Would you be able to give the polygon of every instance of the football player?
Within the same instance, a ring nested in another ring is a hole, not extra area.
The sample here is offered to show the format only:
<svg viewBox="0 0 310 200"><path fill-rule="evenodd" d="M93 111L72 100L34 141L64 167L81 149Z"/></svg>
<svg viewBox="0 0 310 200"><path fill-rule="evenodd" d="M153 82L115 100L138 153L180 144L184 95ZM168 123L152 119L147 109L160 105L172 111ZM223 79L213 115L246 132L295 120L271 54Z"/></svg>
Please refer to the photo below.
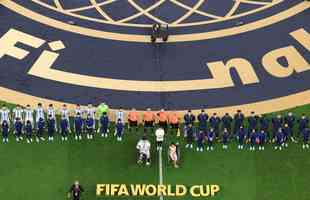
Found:
<svg viewBox="0 0 310 200"><path fill-rule="evenodd" d="M44 136L43 138L45 127L45 122L43 118L40 118L37 125L37 131L36 140L39 144L40 140L45 141Z"/></svg>
<svg viewBox="0 0 310 200"><path fill-rule="evenodd" d="M225 113L225 114L222 118L221 120L223 125L224 130L226 128L229 133L231 133L231 129L232 117L228 114L230 113Z"/></svg>
<svg viewBox="0 0 310 200"><path fill-rule="evenodd" d="M188 148L193 148L194 133L194 129L192 123L189 123L187 126L186 135L187 143L185 147Z"/></svg>
<svg viewBox="0 0 310 200"><path fill-rule="evenodd" d="M129 112L128 117L129 132L131 132L134 127L135 129L136 133L138 130L138 121L139 119L137 111L136 112L135 108L131 108L133 109Z"/></svg>
<svg viewBox="0 0 310 200"><path fill-rule="evenodd" d="M56 130L55 129L56 126L55 125L56 123L55 118L53 118L51 114L50 116L49 114L47 122L48 136L48 141L53 141L54 139L54 135Z"/></svg>
<svg viewBox="0 0 310 200"><path fill-rule="evenodd" d="M259 139L257 133L255 129L252 129L250 136L250 151L255 151L255 146L258 142L259 144Z"/></svg>
<svg viewBox="0 0 310 200"><path fill-rule="evenodd" d="M8 137L9 135L9 125L7 121L5 120L3 120L1 126L2 124L2 129L3 143L8 143L9 141Z"/></svg>
<svg viewBox="0 0 310 200"><path fill-rule="evenodd" d="M24 111L20 105L17 105L13 110L13 115L14 123L17 119L18 117L21 122L25 121L23 119Z"/></svg>
<svg viewBox="0 0 310 200"><path fill-rule="evenodd" d="M74 128L75 136L75 140L82 140L83 123L83 120L80 113L77 113L74 120Z"/></svg>
<svg viewBox="0 0 310 200"><path fill-rule="evenodd" d="M35 120L36 124L36 128L38 128L38 123L40 118L42 118L45 122L45 114L44 109L41 103L38 103L38 105L36 109L36 122Z"/></svg>
<svg viewBox="0 0 310 200"><path fill-rule="evenodd" d="M244 128L242 127L244 126L240 126L238 131L237 132L238 148L239 149L243 149L244 142L246 134L246 132Z"/></svg>
<svg viewBox="0 0 310 200"><path fill-rule="evenodd" d="M116 125L115 126L115 134L117 138L117 141L122 141L122 137L124 132L124 125L121 120L120 117L117 121Z"/></svg>
<svg viewBox="0 0 310 200"><path fill-rule="evenodd" d="M23 125L22 121L18 116L15 120L14 125L14 132L16 137L16 141L18 142L23 139L22 134L23 129Z"/></svg>
<svg viewBox="0 0 310 200"><path fill-rule="evenodd" d="M10 111L4 104L1 110L0 109L1 119L0 118L1 125L5 120L8 125L10 122Z"/></svg>
<svg viewBox="0 0 310 200"><path fill-rule="evenodd" d="M96 124L96 120L95 122L96 118L96 109L92 104L88 104L88 105L85 111L86 113L87 118L88 116L93 120L93 124L92 126L93 130L95 130Z"/></svg>
<svg viewBox="0 0 310 200"><path fill-rule="evenodd" d="M241 110L237 110L237 112L234 116L234 135L238 134L239 130L240 132L240 127L243 127L244 119L244 115Z"/></svg>
<svg viewBox="0 0 310 200"><path fill-rule="evenodd" d="M169 157L171 161L172 161L175 168L178 168L179 167L178 163L179 157L178 150L178 146L176 144L172 143L171 144L169 147Z"/></svg>
<svg viewBox="0 0 310 200"><path fill-rule="evenodd" d="M264 145L265 147L265 143L266 141L267 135L264 129L261 129L259 133L259 148L258 149L260 150L264 150L265 149Z"/></svg>
<svg viewBox="0 0 310 200"><path fill-rule="evenodd" d="M207 132L207 140L208 142L207 151L211 150L212 152L214 149L214 145L213 147L215 136L216 138L215 131L213 128L209 128L211 129Z"/></svg>
<svg viewBox="0 0 310 200"><path fill-rule="evenodd" d="M205 134L206 133L202 130L200 130L197 137L197 146L196 151L198 151L203 152L204 148Z"/></svg>
<svg viewBox="0 0 310 200"><path fill-rule="evenodd" d="M87 139L93 139L94 137L94 126L95 122L94 118L92 118L91 114L88 114L86 119L85 121L85 125L86 129Z"/></svg>
<svg viewBox="0 0 310 200"><path fill-rule="evenodd" d="M100 117L100 121L98 131L99 134L100 132L101 136L102 137L108 138L106 137L108 137L109 127L109 118L107 114L107 113L104 112Z"/></svg>
<svg viewBox="0 0 310 200"><path fill-rule="evenodd" d="M57 133L57 122L56 115L56 111L53 106L53 104L49 104L49 106L47 110L47 116L50 116L50 114L55 121L55 130Z"/></svg>
<svg viewBox="0 0 310 200"><path fill-rule="evenodd" d="M302 132L303 138L303 143L302 148L305 149L305 148L309 149L309 136L310 132L309 128L305 128L305 130L304 128Z"/></svg>
<svg viewBox="0 0 310 200"><path fill-rule="evenodd" d="M223 145L222 148L226 150L227 148L228 150L228 143L229 137L230 135L228 129L229 131L229 129L225 127L223 131L223 134L222 138L223 136L222 141Z"/></svg>
<svg viewBox="0 0 310 200"><path fill-rule="evenodd" d="M30 120L27 120L25 126L25 134L28 145L30 142L31 144L33 140L32 139L32 135L33 129L32 124Z"/></svg>
<svg viewBox="0 0 310 200"><path fill-rule="evenodd" d="M276 136L275 143L276 141L274 149L276 150L279 149L281 151L282 150L283 142L284 135L282 129L283 128L279 128L277 132L276 131Z"/></svg>
<svg viewBox="0 0 310 200"><path fill-rule="evenodd" d="M140 164L142 164L144 160L146 161L146 165L150 165L150 155L151 143L147 140L146 136L143 136L141 140L139 140L136 146L136 150L137 149L139 154L137 163Z"/></svg>
<svg viewBox="0 0 310 200"><path fill-rule="evenodd" d="M217 115L217 113L212 113L214 114L210 117L209 121L210 123L210 127L214 130L215 136L217 139L219 136L219 131L220 123L220 119Z"/></svg>
<svg viewBox="0 0 310 200"><path fill-rule="evenodd" d="M66 115L62 115L61 118L60 124L61 134L62 137L61 138L62 141L67 141L68 139L68 133L70 132L69 125L69 121Z"/></svg>
<svg viewBox="0 0 310 200"><path fill-rule="evenodd" d="M28 120L30 124L31 123L32 126L33 124L33 111L30 106L29 104L27 105L26 106L26 107L24 111L25 115L25 124L26 124Z"/></svg>
<svg viewBox="0 0 310 200"><path fill-rule="evenodd" d="M206 114L204 109L202 109L200 114L199 114L197 118L199 123L199 130L205 132L207 131L207 122L209 118L208 114Z"/></svg>

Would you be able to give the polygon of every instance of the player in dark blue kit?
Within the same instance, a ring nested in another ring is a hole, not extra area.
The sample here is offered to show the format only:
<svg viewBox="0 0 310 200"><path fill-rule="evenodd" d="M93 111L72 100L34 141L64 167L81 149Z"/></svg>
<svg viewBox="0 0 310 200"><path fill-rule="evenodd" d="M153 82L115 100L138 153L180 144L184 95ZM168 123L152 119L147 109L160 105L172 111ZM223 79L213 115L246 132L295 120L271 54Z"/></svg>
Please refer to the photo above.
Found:
<svg viewBox="0 0 310 200"><path fill-rule="evenodd" d="M76 135L75 136L75 140L82 140L82 136L83 124L83 120L80 113L77 113L74 120L74 131Z"/></svg>
<svg viewBox="0 0 310 200"><path fill-rule="evenodd" d="M281 128L283 124L283 119L281 115L279 113L277 116L272 118L272 141L274 141L277 133L280 127Z"/></svg>
<svg viewBox="0 0 310 200"><path fill-rule="evenodd" d="M87 139L93 139L94 137L94 126L95 120L90 116L92 115L88 114L86 120L85 119L85 124L87 135Z"/></svg>
<svg viewBox="0 0 310 200"><path fill-rule="evenodd" d="M305 149L309 149L309 136L310 132L309 128L305 128L305 130L304 128L302 132L303 138L303 143L302 148Z"/></svg>
<svg viewBox="0 0 310 200"><path fill-rule="evenodd" d="M282 132L283 130L283 147L288 147L288 146L289 138L290 140L292 134L292 130L287 123L285 123Z"/></svg>
<svg viewBox="0 0 310 200"><path fill-rule="evenodd" d="M212 113L214 114L210 117L209 121L210 123L210 127L214 130L215 136L217 139L219 136L219 131L220 131L219 129L220 125L220 121L221 121L219 117L218 118L217 113Z"/></svg>
<svg viewBox="0 0 310 200"><path fill-rule="evenodd" d="M2 123L2 129L3 143L8 143L9 141L8 137L9 135L9 125L7 121L5 119Z"/></svg>
<svg viewBox="0 0 310 200"><path fill-rule="evenodd" d="M264 129L261 129L259 133L259 148L257 149L262 150L264 150L265 149L265 145L267 137L267 135Z"/></svg>
<svg viewBox="0 0 310 200"><path fill-rule="evenodd" d="M32 142L32 134L33 130L32 126L31 121L27 120L26 122L25 129L25 133L26 139L28 144Z"/></svg>
<svg viewBox="0 0 310 200"><path fill-rule="evenodd" d="M61 136L62 141L67 141L68 139L68 134L70 131L69 127L69 123L68 118L64 115L62 115L60 123Z"/></svg>
<svg viewBox="0 0 310 200"><path fill-rule="evenodd" d="M294 126L296 120L295 117L292 112L289 112L284 118L284 123L288 124L288 126L290 130L290 134L291 133L289 140L290 139L294 142L296 142L294 138L294 134L293 130Z"/></svg>
<svg viewBox="0 0 310 200"><path fill-rule="evenodd" d="M303 113L299 120L298 121L299 126L298 127L299 131L299 135L301 135L303 131L303 129L308 128L309 120L307 116Z"/></svg>
<svg viewBox="0 0 310 200"><path fill-rule="evenodd" d="M48 116L47 124L48 140L48 141L52 141L54 140L54 136L56 128L55 129L56 123L55 118L51 117L53 116L51 115Z"/></svg>
<svg viewBox="0 0 310 200"><path fill-rule="evenodd" d="M211 129L207 132L207 140L208 142L207 151L211 150L212 152L214 149L214 148L213 144L216 136L215 137L215 132L213 128L209 128Z"/></svg>
<svg viewBox="0 0 310 200"><path fill-rule="evenodd" d="M269 127L270 123L269 119L264 115L261 115L259 120L260 128L261 132L263 130L266 135L266 139L265 137L266 141L268 138L271 138L270 135Z"/></svg>
<svg viewBox="0 0 310 200"><path fill-rule="evenodd" d="M14 132L16 137L16 141L18 142L23 139L22 135L23 131L23 124L20 118L16 118L14 125Z"/></svg>
<svg viewBox="0 0 310 200"><path fill-rule="evenodd" d="M195 117L192 113L191 110L187 110L189 111L184 115L184 137L186 137L187 133L187 131L190 123L193 127L195 121Z"/></svg>
<svg viewBox="0 0 310 200"><path fill-rule="evenodd" d="M186 137L187 143L185 147L188 148L193 148L194 133L194 129L192 124L190 123L189 123L187 128Z"/></svg>
<svg viewBox="0 0 310 200"><path fill-rule="evenodd" d="M249 132L253 130L254 128L256 131L258 124L259 118L257 115L256 116L254 111L252 111L250 116L248 118L248 130Z"/></svg>
<svg viewBox="0 0 310 200"><path fill-rule="evenodd" d="M209 117L205 112L204 110L201 110L201 113L199 114L197 120L198 118L199 126L199 130L201 131L205 131L203 132L207 131L207 121Z"/></svg>
<svg viewBox="0 0 310 200"><path fill-rule="evenodd" d="M104 112L101 116L99 122L99 127L98 131L101 135L101 137L103 137L107 138L108 136L109 128L108 130L109 126L109 118L107 114L107 113Z"/></svg>
<svg viewBox="0 0 310 200"><path fill-rule="evenodd" d="M239 130L237 132L238 148L239 149L243 149L244 142L246 134L246 132L244 128L242 127L244 126L240 126Z"/></svg>
<svg viewBox="0 0 310 200"><path fill-rule="evenodd" d="M223 132L222 141L223 144L222 148L226 150L227 148L228 150L228 142L230 134L229 133L227 128L224 128Z"/></svg>
<svg viewBox="0 0 310 200"><path fill-rule="evenodd" d="M203 152L204 147L205 133L204 131L200 130L197 137L197 146L196 150L202 152Z"/></svg>
<svg viewBox="0 0 310 200"><path fill-rule="evenodd" d="M117 141L122 141L123 134L124 130L124 125L121 120L122 119L118 119L118 120L115 126L115 134L117 138Z"/></svg>
<svg viewBox="0 0 310 200"><path fill-rule="evenodd" d="M243 126L244 120L244 114L240 111L242 110L237 110L237 112L234 117L234 135L236 135L238 131L239 131L241 126Z"/></svg>
<svg viewBox="0 0 310 200"><path fill-rule="evenodd" d="M250 151L255 151L255 147L258 142L259 138L258 139L258 135L255 129L252 129L252 130L250 134Z"/></svg>
<svg viewBox="0 0 310 200"><path fill-rule="evenodd" d="M223 129L225 129L225 127L230 134L231 131L231 124L233 119L232 118L229 114L230 113L224 113L226 114L222 117L221 122L222 120Z"/></svg>
<svg viewBox="0 0 310 200"><path fill-rule="evenodd" d="M283 128L279 128L276 134L275 145L274 149L277 150L277 149L282 150L282 147L284 139L284 135L282 129Z"/></svg>
<svg viewBox="0 0 310 200"><path fill-rule="evenodd" d="M39 118L38 122L37 123L37 130L36 134L37 132L36 139L36 140L39 144L40 139L43 141L45 141L44 136L43 138L45 126L45 122L43 118Z"/></svg>

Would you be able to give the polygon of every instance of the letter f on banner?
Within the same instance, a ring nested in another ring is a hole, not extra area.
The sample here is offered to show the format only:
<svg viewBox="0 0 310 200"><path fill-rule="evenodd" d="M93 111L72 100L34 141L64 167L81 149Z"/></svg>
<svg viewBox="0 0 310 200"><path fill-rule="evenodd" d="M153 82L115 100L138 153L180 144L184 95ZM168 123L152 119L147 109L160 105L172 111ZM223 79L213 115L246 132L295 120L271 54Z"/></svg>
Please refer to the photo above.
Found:
<svg viewBox="0 0 310 200"><path fill-rule="evenodd" d="M3 35L0 39L0 60L4 55L8 55L15 58L20 60L26 57L29 53L30 52L20 48L19 48L15 46L18 42L28 45L35 48L39 48L41 45L45 43L45 40L38 38L22 32L15 29L10 29L8 32Z"/></svg>

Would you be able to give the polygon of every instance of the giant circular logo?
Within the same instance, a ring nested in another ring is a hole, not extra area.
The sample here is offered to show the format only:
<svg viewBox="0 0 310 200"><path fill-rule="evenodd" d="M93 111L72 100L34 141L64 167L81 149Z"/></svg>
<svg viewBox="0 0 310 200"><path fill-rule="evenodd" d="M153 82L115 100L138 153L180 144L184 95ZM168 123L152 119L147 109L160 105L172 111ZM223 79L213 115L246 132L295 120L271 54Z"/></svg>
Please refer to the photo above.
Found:
<svg viewBox="0 0 310 200"><path fill-rule="evenodd" d="M206 108L225 111L244 107L248 110L256 110L260 112L268 112L308 103L295 98L309 99L310 51L310 28L307 22L310 4L302 0L147 0L76 0L72 1L62 0L5 0L0 2L5 8L2 13L7 17L1 22L0 37L0 64L5 73L1 74L0 87L36 97L64 102L85 104L91 102L107 101L113 107L145 109L151 107L156 109L163 108L175 110ZM170 37L167 43L150 44L151 25L155 23L169 24ZM23 96L20 100L28 99Z"/></svg>

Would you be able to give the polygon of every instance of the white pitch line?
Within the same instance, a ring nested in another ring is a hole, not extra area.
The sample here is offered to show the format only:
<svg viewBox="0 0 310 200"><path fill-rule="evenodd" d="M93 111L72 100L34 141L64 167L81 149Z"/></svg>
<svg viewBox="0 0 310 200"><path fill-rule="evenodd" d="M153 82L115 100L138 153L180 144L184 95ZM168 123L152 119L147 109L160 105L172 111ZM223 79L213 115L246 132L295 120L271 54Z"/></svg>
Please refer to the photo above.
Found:
<svg viewBox="0 0 310 200"><path fill-rule="evenodd" d="M160 148L158 152L159 152L159 184L162 185L163 183L163 174L162 159L162 149ZM161 196L160 194L160 198L158 199L162 200L164 199L162 194Z"/></svg>

